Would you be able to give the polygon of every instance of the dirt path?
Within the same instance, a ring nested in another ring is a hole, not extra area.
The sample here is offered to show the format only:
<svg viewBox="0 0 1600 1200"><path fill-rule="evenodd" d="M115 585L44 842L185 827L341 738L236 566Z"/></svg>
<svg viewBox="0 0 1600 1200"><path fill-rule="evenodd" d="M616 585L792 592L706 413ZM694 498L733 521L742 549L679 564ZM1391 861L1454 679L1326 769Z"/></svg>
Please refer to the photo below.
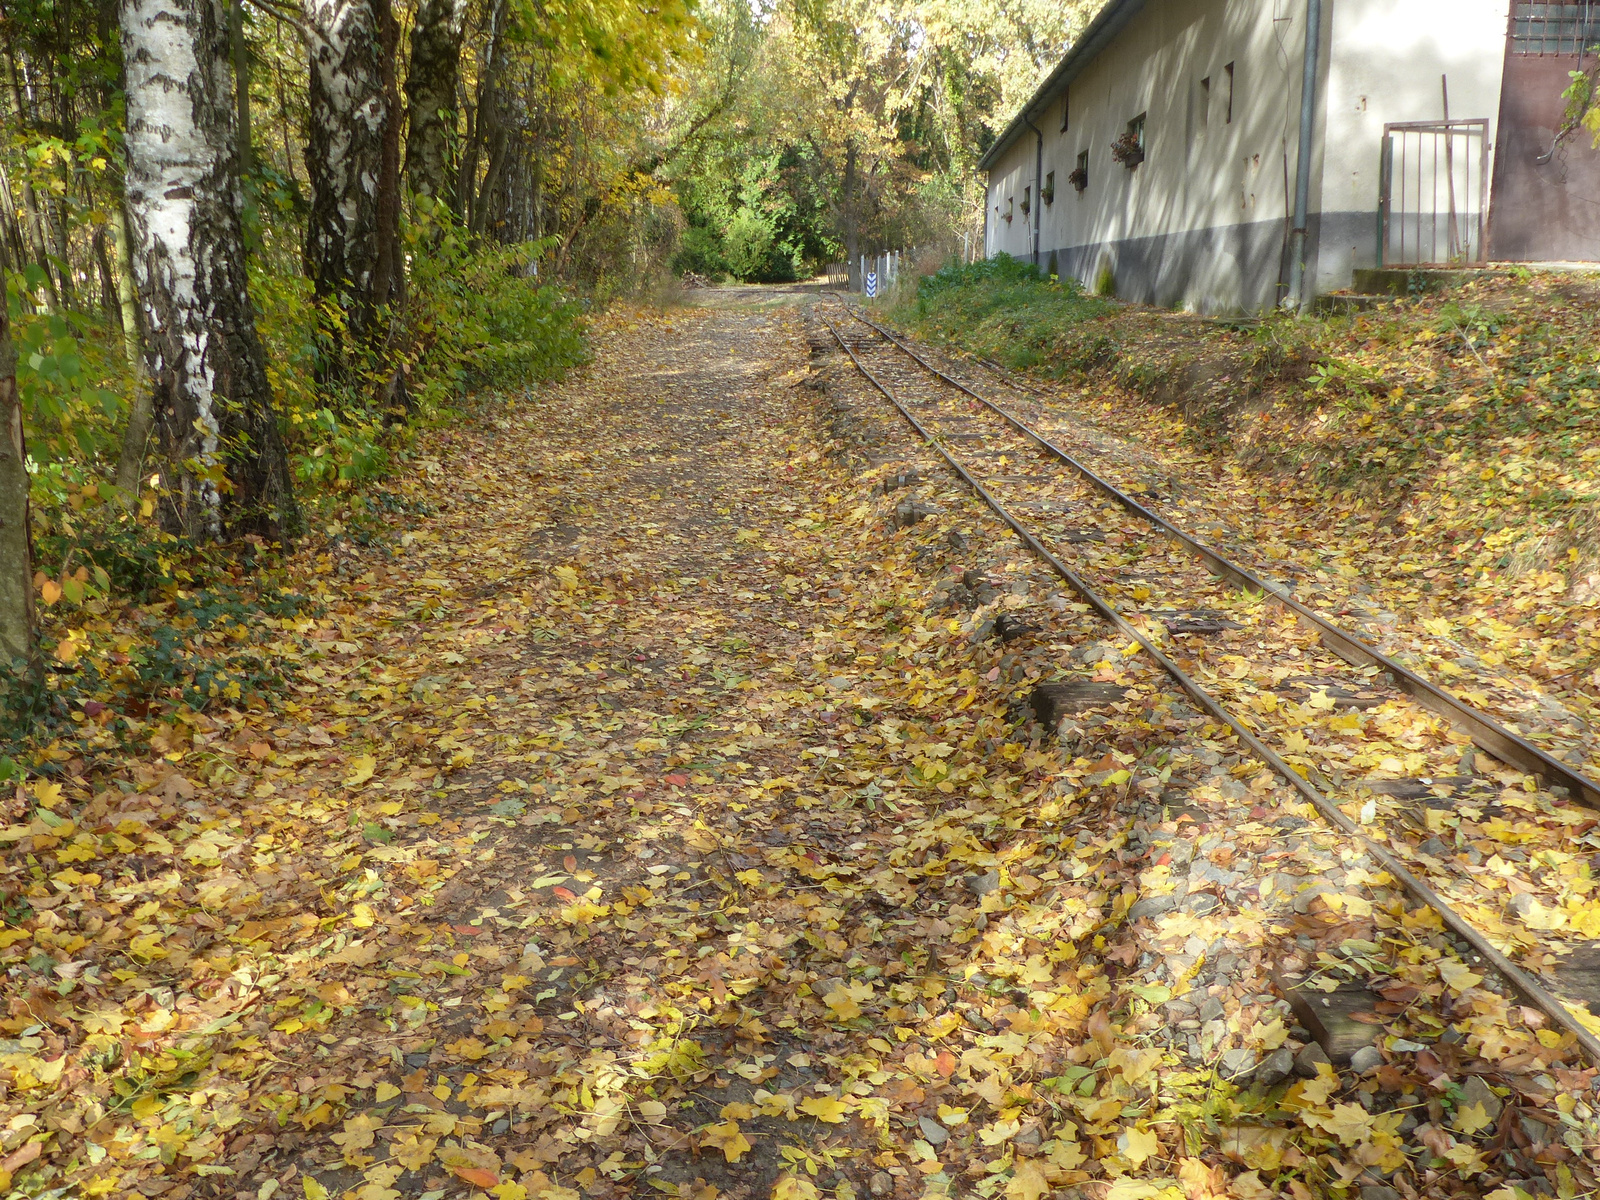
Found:
<svg viewBox="0 0 1600 1200"><path fill-rule="evenodd" d="M1537 1037L1370 868L1119 645L945 475L840 364L798 297L759 296L611 324L588 371L429 441L419 471L372 520L300 564L302 584L324 607L283 627L314 647L282 712L217 713L119 787L74 797L73 819L100 838L91 854L42 827L24 848L64 847L33 924L39 941L95 961L31 991L8 1052L11 1163L92 1195L528 1199L670 1195L707 1199L1066 1195L1095 1200L1309 1197L1349 1183L1370 1200L1594 1181L1562 1118L1587 1131L1594 1113L1556 1104L1589 1088L1562 1039ZM1323 1071L1268 974L1314 966L1323 977L1387 987L1365 1070ZM1026 706L1037 683L1095 684L1055 737ZM1463 1094L1495 1109L1457 1120Z"/></svg>

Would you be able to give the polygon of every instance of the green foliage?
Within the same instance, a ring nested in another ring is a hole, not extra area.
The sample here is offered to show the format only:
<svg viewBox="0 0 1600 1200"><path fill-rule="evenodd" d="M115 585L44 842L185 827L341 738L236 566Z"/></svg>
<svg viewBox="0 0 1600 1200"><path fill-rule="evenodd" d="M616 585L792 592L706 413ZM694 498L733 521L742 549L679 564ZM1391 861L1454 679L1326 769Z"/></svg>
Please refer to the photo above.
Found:
<svg viewBox="0 0 1600 1200"><path fill-rule="evenodd" d="M338 320L338 313L318 314L308 280L261 267L252 273L252 289L260 309L260 328L268 349L269 373L281 411L296 480L302 487L345 489L387 476L408 434L396 422L403 416L424 424L442 417L474 388L551 378L584 357L580 306L535 274L539 258L551 248L552 240L503 246L471 240L444 208L419 197L417 218L403 229L411 267L409 299L388 346L354 362L346 379L319 382L319 325ZM397 373L403 378L409 412L398 413L388 386Z"/></svg>
<svg viewBox="0 0 1600 1200"><path fill-rule="evenodd" d="M1043 282L1038 269L1032 264L1002 252L994 257L967 264L951 262L932 275L923 278L918 285L918 299L931 299L943 292L959 289L971 289L985 286Z"/></svg>
<svg viewBox="0 0 1600 1200"><path fill-rule="evenodd" d="M179 564L190 557L191 548L179 539L166 534L142 519L140 509L130 509L113 486L56 463L43 466L34 479L35 512L34 529L36 566L61 583L66 603L77 605L114 595L143 602L164 586L188 574Z"/></svg>
<svg viewBox="0 0 1600 1200"><path fill-rule="evenodd" d="M817 267L832 248L820 226L823 210L808 193L803 155L771 152L716 160L716 174L700 175L684 180L679 196L691 223L672 266L679 275L692 271L712 277L726 273L746 282L788 282L797 278L809 267Z"/></svg>
<svg viewBox="0 0 1600 1200"><path fill-rule="evenodd" d="M927 333L959 343L971 351L1016 368L1044 364L1065 372L1089 370L1115 358L1119 348L1093 322L1116 310L1114 303L1087 295L1074 278L1056 282L1045 279L1032 264L1001 253L994 258L964 265L952 263L920 282L915 300L895 311L895 317Z"/></svg>
<svg viewBox="0 0 1600 1200"><path fill-rule="evenodd" d="M758 213L744 208L729 223L724 239L725 252L732 272L740 279L753 280L764 274L768 268L775 239L772 224Z"/></svg>
<svg viewBox="0 0 1600 1200"><path fill-rule="evenodd" d="M585 352L579 305L537 275L540 259L555 246L555 238L504 246L472 242L444 208L418 197L419 219L406 227L405 236L412 259L411 295L406 315L406 364L418 402L425 413L441 409L468 389L517 381L533 382L552 378L583 359Z"/></svg>
<svg viewBox="0 0 1600 1200"><path fill-rule="evenodd" d="M77 464L88 467L104 463L118 444L132 378L119 343L97 320L80 314L56 312L26 313L18 288L26 281L9 276L18 385L24 408L30 455L39 464ZM36 279L43 273L30 263L29 277Z"/></svg>
<svg viewBox="0 0 1600 1200"><path fill-rule="evenodd" d="M1581 128L1593 135L1592 144L1600 148L1600 106L1596 105L1596 68L1592 67L1585 71L1569 71L1570 85L1563 94L1566 106L1561 132L1564 136Z"/></svg>
<svg viewBox="0 0 1600 1200"><path fill-rule="evenodd" d="M23 287L13 284L10 297L32 475L35 582L44 618L46 651L70 667L47 686L0 686L0 723L17 732L60 716L71 695L180 695L189 706L246 703L280 685L274 666L259 654L242 656L266 610L243 613L243 591L218 608L208 600L229 574L254 568L261 551L253 546L203 550L158 528L152 496L125 496L112 483L134 383L117 333L82 313L32 313ZM390 474L407 452L414 428L445 419L474 389L549 378L584 357L579 306L533 273L549 242L504 246L472 242L442 214L429 214L406 229L412 269L407 307L395 321L389 343L338 381L319 381L318 315L308 281L275 260L277 209L263 204L263 250L252 263L251 288L296 485L309 508L361 507L360 492ZM140 605L140 635L122 651L126 668L111 679L61 653L63 630L97 626L117 605ZM399 411L387 384L398 374L406 383L406 411ZM232 624L222 633L217 622L230 612Z"/></svg>
<svg viewBox="0 0 1600 1200"><path fill-rule="evenodd" d="M313 606L303 597L290 592L266 590L247 594L225 584L194 591L176 590L170 601L146 608L149 643L129 650L131 693L148 695L164 693L197 711L219 704L249 707L278 689L284 681L285 661L269 652L268 644L277 637L277 626L298 616Z"/></svg>
<svg viewBox="0 0 1600 1200"><path fill-rule="evenodd" d="M729 265L724 253L722 238L719 232L711 228L691 225L684 231L679 249L672 259L671 268L675 275L697 274L709 278L717 278L729 272Z"/></svg>
<svg viewBox="0 0 1600 1200"><path fill-rule="evenodd" d="M727 242L732 273L751 279L785 277L777 254L762 254L764 224L772 230L771 246L792 257L798 271L841 258L846 245L861 249L948 245L982 218L975 160L1098 7L1089 0L960 0L938 5L899 0L884 4L858 0L782 0L756 5L743 0L713 0L704 10L708 30L704 65L687 73L687 95L678 124L686 149L671 173L687 222ZM759 203L747 193L753 176L764 184ZM678 269L696 269L685 254Z"/></svg>
<svg viewBox="0 0 1600 1200"><path fill-rule="evenodd" d="M797 276L793 256L779 244L771 218L751 209L742 209L730 223L725 238L726 255L731 272L742 280L760 282L779 282L792 280Z"/></svg>
<svg viewBox="0 0 1600 1200"><path fill-rule="evenodd" d="M220 708L259 708L294 679L293 660L273 646L296 621L317 609L306 597L271 586L246 590L231 583L221 573L206 586L190 589L171 581L132 612L132 624L118 642L121 650L107 658L98 655L81 657L72 673L58 677L52 689L13 679L0 684L0 735L14 743L61 731L76 732L72 711L84 708L91 716L108 709L119 715L110 721L111 731L126 742L138 741L140 734L125 718L156 721L164 710L200 712ZM91 601L91 615L105 608ZM49 765L36 764L36 769L49 774Z"/></svg>

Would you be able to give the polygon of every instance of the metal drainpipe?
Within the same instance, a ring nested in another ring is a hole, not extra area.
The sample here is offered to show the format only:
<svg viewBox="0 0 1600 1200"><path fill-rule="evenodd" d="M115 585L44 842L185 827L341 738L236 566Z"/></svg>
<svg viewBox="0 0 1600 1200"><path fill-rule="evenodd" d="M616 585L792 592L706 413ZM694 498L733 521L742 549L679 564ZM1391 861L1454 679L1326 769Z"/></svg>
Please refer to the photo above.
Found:
<svg viewBox="0 0 1600 1200"><path fill-rule="evenodd" d="M1043 137L1042 132L1035 126L1029 113L1025 110L1023 116L1025 124L1035 132L1037 140L1036 151L1036 175L1033 193L1033 212L1034 226L1033 249L1033 264L1037 269L1040 265L1040 237L1043 202L1042 195L1042 169Z"/></svg>
<svg viewBox="0 0 1600 1200"><path fill-rule="evenodd" d="M1305 256L1308 234L1312 147L1314 133L1317 77L1320 55L1321 0L1306 0L1306 30L1294 212L1290 248L1290 271L1288 295L1302 312L1309 308L1311 297L1307 293Z"/></svg>

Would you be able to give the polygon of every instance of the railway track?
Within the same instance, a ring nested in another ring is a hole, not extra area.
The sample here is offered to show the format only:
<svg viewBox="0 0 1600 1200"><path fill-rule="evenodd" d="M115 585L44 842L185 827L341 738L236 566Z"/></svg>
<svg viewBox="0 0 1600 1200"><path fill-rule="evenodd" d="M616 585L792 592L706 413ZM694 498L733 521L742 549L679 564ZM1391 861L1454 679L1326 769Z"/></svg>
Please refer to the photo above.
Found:
<svg viewBox="0 0 1600 1200"><path fill-rule="evenodd" d="M990 396L941 370L910 345L838 299L827 328L856 368L966 484L1098 615L1143 649L1212 720L1228 730L1334 827L1357 842L1521 998L1575 1038L1585 1058L1600 1067L1600 1041L1575 1011L1600 999L1591 979L1600 948L1571 928L1557 930L1550 909L1539 903L1539 873L1590 858L1600 785L1314 611L1280 588L1230 561L1109 483ZM1539 965L1539 976L1515 962L1502 947ZM1554 944L1569 954L1559 962L1541 952ZM1461 853L1443 843L1453 833Z"/></svg>
<svg viewBox="0 0 1600 1200"><path fill-rule="evenodd" d="M1581 701L1576 708L1552 693L1551 680L1527 675L1504 663L1485 661L1485 651L1505 659L1504 649L1459 619L1461 613L1437 604L1399 616L1384 610L1361 584L1359 574L1344 567L1344 554L1319 556L1325 564L1338 563L1329 574L1308 569L1281 546L1265 550L1238 524L1217 511L1214 493L1203 487L1189 489L1167 474L1165 483L1174 494L1151 495L1143 484L1125 488L1156 506L1174 523L1190 522L1205 533L1210 546L1236 561L1260 563L1251 570L1270 582L1281 574L1298 596L1312 597L1320 612L1332 615L1369 645L1384 648L1418 675L1450 679L1452 691L1483 710L1492 710L1497 720L1521 740L1558 746L1566 765L1600 761L1600 733ZM989 359L969 360L993 378L1001 396L1015 397L1016 411L1050 431L1051 439L1085 461L1094 461L1102 475L1136 480L1156 475L1162 463L1077 419L1062 420L1052 406L1061 401ZM1429 618L1446 617L1449 631L1426 627Z"/></svg>

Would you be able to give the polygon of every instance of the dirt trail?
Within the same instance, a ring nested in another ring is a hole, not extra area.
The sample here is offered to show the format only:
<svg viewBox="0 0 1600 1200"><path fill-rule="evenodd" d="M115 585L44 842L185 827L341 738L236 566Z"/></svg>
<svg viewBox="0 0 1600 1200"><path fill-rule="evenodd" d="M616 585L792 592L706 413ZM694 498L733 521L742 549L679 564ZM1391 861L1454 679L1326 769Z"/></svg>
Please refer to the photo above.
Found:
<svg viewBox="0 0 1600 1200"><path fill-rule="evenodd" d="M125 832L159 798L126 901L151 931L109 998L144 1017L128 1043L144 1074L113 1075L115 1026L83 1041L54 1110L49 1163L88 1194L385 1199L493 1194L499 1200L676 1195L698 1200L927 1195L1192 1200L1322 1194L1332 1184L1378 1189L1367 1199L1485 1193L1505 1182L1594 1186L1579 1136L1594 1114L1555 1102L1589 1088L1562 1039L1536 1036L1370 868L1069 598L844 370L797 296L760 295L611 324L585 372L435 439L379 529L305 558L302 578L326 608L304 631L320 649L274 729L254 733L225 719L78 816ZM1315 964L1325 977L1386 986L1365 1073L1322 1069L1268 975ZM1026 707L1039 681L1099 685L1054 736ZM1460 1083L1473 1076L1499 1119L1456 1120ZM199 747L245 745L225 774L201 775ZM107 848L96 870L133 872Z"/></svg>

